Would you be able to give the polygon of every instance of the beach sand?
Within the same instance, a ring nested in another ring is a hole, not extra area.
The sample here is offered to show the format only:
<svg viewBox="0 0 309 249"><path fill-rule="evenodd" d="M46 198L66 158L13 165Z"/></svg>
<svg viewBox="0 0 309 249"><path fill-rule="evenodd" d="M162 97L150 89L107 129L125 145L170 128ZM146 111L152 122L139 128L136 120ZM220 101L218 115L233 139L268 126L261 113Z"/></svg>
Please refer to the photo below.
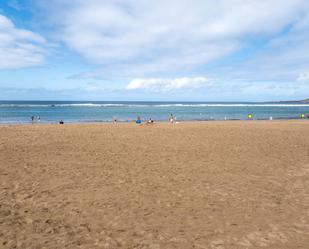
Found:
<svg viewBox="0 0 309 249"><path fill-rule="evenodd" d="M190 122L173 125L166 123L140 126L133 124L91 124L0 126L0 248L29 248L33 249L54 248L126 248L130 249L191 248L230 249L237 248L273 248L280 249L309 248L309 121L228 121L224 122Z"/></svg>

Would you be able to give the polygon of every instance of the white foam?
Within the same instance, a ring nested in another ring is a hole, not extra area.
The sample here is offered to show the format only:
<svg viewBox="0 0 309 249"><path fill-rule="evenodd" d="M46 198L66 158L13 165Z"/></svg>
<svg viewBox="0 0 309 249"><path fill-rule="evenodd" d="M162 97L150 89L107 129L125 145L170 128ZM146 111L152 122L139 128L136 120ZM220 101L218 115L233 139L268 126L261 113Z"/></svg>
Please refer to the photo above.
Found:
<svg viewBox="0 0 309 249"><path fill-rule="evenodd" d="M176 107L309 107L309 104L253 104L232 104L234 103L228 104L210 104L212 103L206 104L177 104L179 103L173 104L115 104L111 103L111 104L89 103L76 103L74 104L0 104L0 108L8 108L13 107L11 108L17 107L15 108L22 107L28 108L35 107L126 107L157 107L161 108Z"/></svg>

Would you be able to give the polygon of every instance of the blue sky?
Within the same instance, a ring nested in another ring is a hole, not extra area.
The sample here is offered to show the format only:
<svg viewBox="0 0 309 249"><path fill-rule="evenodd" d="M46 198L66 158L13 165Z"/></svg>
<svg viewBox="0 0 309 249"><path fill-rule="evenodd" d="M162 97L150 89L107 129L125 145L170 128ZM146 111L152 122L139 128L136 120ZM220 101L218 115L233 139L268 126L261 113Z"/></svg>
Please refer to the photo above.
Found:
<svg viewBox="0 0 309 249"><path fill-rule="evenodd" d="M90 0L86 1L78 0L1 0L0 5L0 99L41 100L168 100L205 101L258 101L303 99L309 97L309 0L172 0L168 1L158 0Z"/></svg>

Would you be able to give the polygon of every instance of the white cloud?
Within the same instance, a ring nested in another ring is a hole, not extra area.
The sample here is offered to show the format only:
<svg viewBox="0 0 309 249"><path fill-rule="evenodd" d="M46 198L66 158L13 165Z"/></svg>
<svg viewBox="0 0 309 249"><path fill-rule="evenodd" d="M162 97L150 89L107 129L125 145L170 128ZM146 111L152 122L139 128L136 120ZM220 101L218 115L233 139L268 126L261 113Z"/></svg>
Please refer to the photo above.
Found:
<svg viewBox="0 0 309 249"><path fill-rule="evenodd" d="M309 81L309 73L302 73L298 76L297 80L301 82L305 82L304 81L306 82Z"/></svg>
<svg viewBox="0 0 309 249"><path fill-rule="evenodd" d="M44 61L46 54L44 47L46 43L45 39L41 36L35 33L28 30L16 28L10 19L0 14L0 69L14 69L34 66L41 65Z"/></svg>
<svg viewBox="0 0 309 249"><path fill-rule="evenodd" d="M166 79L158 78L136 79L132 80L127 86L126 89L129 90L134 90L141 89L148 90L156 92L167 92L176 90L193 89L199 88L205 86L211 86L211 83L207 78L203 77L196 77L192 78L184 77L185 78Z"/></svg>
<svg viewBox="0 0 309 249"><path fill-rule="evenodd" d="M54 0L46 1L36 0L41 9L35 13L42 13L48 27L54 27L53 37L62 42L72 51L77 52L89 61L93 67L90 71L76 73L75 78L86 78L105 79L104 84L123 86L126 82L131 82L126 86L127 90L145 90L152 94L171 96L173 91L198 89L191 96L205 96L205 88L199 88L207 86L207 97L212 96L229 99L231 95L238 99L261 99L273 96L303 96L308 90L306 73L309 67L309 42L309 2L305 0L174 0L167 1L163 0L116 0L71 0ZM214 80L196 83L193 79L195 75L206 75ZM98 92L102 86L89 85L86 91ZM144 93L144 91L126 91L126 94ZM191 79L183 77L190 75Z"/></svg>
<svg viewBox="0 0 309 249"><path fill-rule="evenodd" d="M181 71L188 72L210 62L224 57L240 50L255 38L261 39L273 37L280 33L289 25L301 23L309 11L307 0L220 0L216 1L210 0L151 0L147 1L139 0L132 1L122 0L116 1L108 0L104 1L98 0L80 1L51 0L45 7L49 13L47 20L53 20L53 24L59 28L58 36L67 46L98 65L99 69L92 73L104 76L113 76L142 77L155 76L159 73L166 72L171 73ZM39 5L44 8L44 2Z"/></svg>
<svg viewBox="0 0 309 249"><path fill-rule="evenodd" d="M89 84L88 82L84 88L83 87L84 91L89 92L97 93L102 92L106 92L111 90L109 89L108 89L104 86L101 85L97 83L90 82Z"/></svg>

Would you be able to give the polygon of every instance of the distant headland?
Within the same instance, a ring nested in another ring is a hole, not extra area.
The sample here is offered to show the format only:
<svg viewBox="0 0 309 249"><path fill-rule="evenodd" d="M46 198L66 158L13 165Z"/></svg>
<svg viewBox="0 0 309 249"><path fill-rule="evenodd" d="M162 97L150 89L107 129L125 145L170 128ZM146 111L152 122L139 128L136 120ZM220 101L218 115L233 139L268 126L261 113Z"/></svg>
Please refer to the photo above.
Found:
<svg viewBox="0 0 309 249"><path fill-rule="evenodd" d="M295 101L287 101L290 102L294 102L305 103L309 103L309 98L307 98L307 99Z"/></svg>
<svg viewBox="0 0 309 249"><path fill-rule="evenodd" d="M308 99L300 100L285 101L280 101L278 102L291 103L309 103L309 97Z"/></svg>
<svg viewBox="0 0 309 249"><path fill-rule="evenodd" d="M309 97L308 99L302 100L299 102L305 103L309 103Z"/></svg>

